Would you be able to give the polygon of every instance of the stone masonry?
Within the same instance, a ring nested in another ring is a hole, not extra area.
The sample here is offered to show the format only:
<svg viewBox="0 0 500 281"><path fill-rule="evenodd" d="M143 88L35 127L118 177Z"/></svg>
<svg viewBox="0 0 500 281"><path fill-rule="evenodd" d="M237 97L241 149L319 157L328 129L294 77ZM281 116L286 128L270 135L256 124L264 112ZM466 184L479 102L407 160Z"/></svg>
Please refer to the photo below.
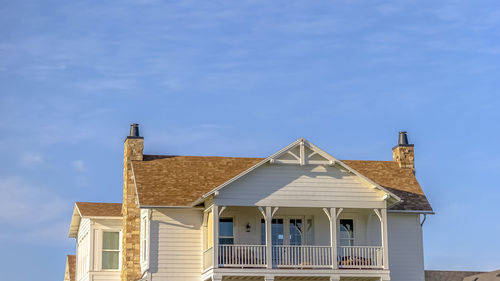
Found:
<svg viewBox="0 0 500 281"><path fill-rule="evenodd" d="M131 164L131 160L139 161L143 160L143 137L129 137L125 140L124 147L124 159L123 182L123 203L122 207L123 221L122 246L122 264L121 281L136 281L141 278L140 257L140 209L138 205Z"/></svg>
<svg viewBox="0 0 500 281"><path fill-rule="evenodd" d="M401 168L408 168L415 172L414 153L414 146L413 144L409 144L407 145L399 145L393 148L393 160L398 163Z"/></svg>

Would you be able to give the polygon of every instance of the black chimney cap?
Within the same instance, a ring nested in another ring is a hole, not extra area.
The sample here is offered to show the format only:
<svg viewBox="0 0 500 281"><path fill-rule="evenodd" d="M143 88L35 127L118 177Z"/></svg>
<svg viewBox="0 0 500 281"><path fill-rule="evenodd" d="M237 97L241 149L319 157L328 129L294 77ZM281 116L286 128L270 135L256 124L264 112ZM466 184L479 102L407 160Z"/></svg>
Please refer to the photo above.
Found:
<svg viewBox="0 0 500 281"><path fill-rule="evenodd" d="M396 146L413 146L413 144L409 144L408 140L407 133L406 131L401 131L399 132L398 145Z"/></svg>
<svg viewBox="0 0 500 281"><path fill-rule="evenodd" d="M127 139L132 138L142 138L139 133L139 124L133 123L130 126L130 132L128 137L127 135Z"/></svg>

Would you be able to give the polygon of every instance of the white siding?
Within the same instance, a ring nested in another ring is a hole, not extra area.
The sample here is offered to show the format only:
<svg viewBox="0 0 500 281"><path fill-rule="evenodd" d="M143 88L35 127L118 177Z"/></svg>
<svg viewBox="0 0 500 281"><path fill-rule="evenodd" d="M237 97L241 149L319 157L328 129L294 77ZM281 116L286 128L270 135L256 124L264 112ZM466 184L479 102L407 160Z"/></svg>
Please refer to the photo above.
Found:
<svg viewBox="0 0 500 281"><path fill-rule="evenodd" d="M202 262L202 224L203 216L201 210L191 209L153 209L152 218L150 222L150 241L151 245L150 260L150 271L153 281L167 280L186 281L200 281Z"/></svg>
<svg viewBox="0 0 500 281"><path fill-rule="evenodd" d="M391 281L425 281L424 273L423 254L422 229L420 225L420 215L416 214L404 214L388 213L389 262Z"/></svg>
<svg viewBox="0 0 500 281"><path fill-rule="evenodd" d="M84 281L89 279L88 272L89 274L90 252L90 219L86 218L81 219L77 236L77 243L76 274L76 281Z"/></svg>
<svg viewBox="0 0 500 281"><path fill-rule="evenodd" d="M91 228L93 235L92 234L93 246L93 257L91 260L92 262L91 267L90 281L117 281L121 280L121 269L115 270L102 270L102 241L103 231L121 232L122 228L122 220L120 217L115 219L92 219L92 223ZM121 261L121 253L120 255L120 263ZM120 242L120 248L121 246L121 240Z"/></svg>
<svg viewBox="0 0 500 281"><path fill-rule="evenodd" d="M122 222L121 218L113 219L95 219L83 218L80 223L78 235L77 254L77 259L76 281L119 281L121 272L120 269L116 270L102 270L101 262L102 258L102 231L121 231L122 227Z"/></svg>
<svg viewBox="0 0 500 281"><path fill-rule="evenodd" d="M319 165L264 165L255 170L220 190L219 194L215 200L217 205L248 206L271 206L294 207L343 207L347 208L372 207L384 207L383 192L375 188L359 177L334 167Z"/></svg>

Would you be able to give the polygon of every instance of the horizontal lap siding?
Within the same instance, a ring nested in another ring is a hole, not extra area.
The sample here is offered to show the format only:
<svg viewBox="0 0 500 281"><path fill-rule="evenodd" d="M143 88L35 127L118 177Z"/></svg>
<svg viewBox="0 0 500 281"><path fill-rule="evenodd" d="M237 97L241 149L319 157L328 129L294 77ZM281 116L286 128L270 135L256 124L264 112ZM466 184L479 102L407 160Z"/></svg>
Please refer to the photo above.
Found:
<svg viewBox="0 0 500 281"><path fill-rule="evenodd" d="M150 227L151 231L151 238L150 269L153 281L168 280L191 281L199 281L201 276L202 256L202 220L203 216L201 210L187 209L154 209Z"/></svg>
<svg viewBox="0 0 500 281"><path fill-rule="evenodd" d="M425 281L423 257L422 229L420 225L420 215L416 214L401 214L389 213L388 218L389 262L391 277L391 281Z"/></svg>
<svg viewBox="0 0 500 281"><path fill-rule="evenodd" d="M341 171L335 167L316 165L299 166L295 165L264 165L222 189L215 202L221 205L264 205L275 204L306 207L311 206L329 206L343 203L352 204L356 202L377 204L381 202L382 192L374 188L358 176Z"/></svg>

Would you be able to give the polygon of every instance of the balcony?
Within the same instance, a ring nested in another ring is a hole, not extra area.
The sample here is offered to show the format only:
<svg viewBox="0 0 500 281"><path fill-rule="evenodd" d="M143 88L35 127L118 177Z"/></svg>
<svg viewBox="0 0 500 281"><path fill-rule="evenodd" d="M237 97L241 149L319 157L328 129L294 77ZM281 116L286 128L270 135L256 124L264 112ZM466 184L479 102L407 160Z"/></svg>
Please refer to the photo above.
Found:
<svg viewBox="0 0 500 281"><path fill-rule="evenodd" d="M203 265L204 271L232 273L237 272L243 273L253 269L257 272L290 272L296 270L311 270L317 272L350 272L362 270L374 272L388 270L387 255L384 245L387 245L386 224L386 210L378 209L304 208L286 208L270 207L262 208L242 206L226 207L215 206L205 211L205 216Z"/></svg>
<svg viewBox="0 0 500 281"><path fill-rule="evenodd" d="M334 263L332 259L332 247L328 246L286 245L277 245L272 247L272 260L271 268L294 269L329 269L333 268ZM264 268L268 267L266 256L266 245L219 245L218 267L222 268L226 267L245 268ZM383 269L383 248L376 246L343 246L338 248L337 268L354 269Z"/></svg>

